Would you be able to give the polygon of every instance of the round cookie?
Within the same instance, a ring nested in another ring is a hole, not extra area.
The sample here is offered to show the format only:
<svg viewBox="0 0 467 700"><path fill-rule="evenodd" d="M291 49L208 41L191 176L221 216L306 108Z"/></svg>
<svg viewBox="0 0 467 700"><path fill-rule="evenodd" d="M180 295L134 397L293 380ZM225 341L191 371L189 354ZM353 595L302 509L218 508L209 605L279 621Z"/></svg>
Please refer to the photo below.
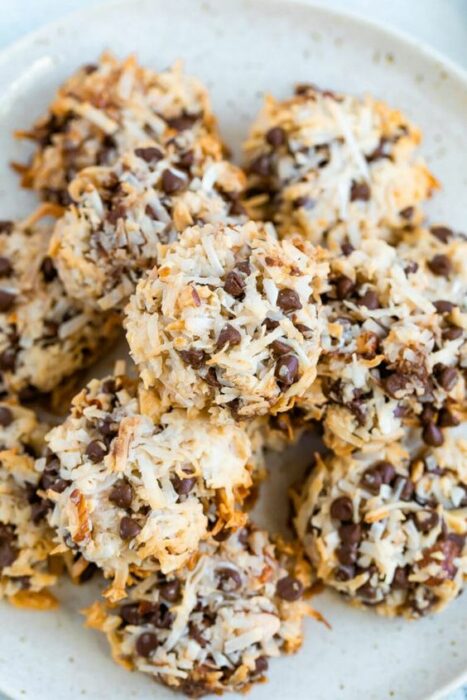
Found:
<svg viewBox="0 0 467 700"><path fill-rule="evenodd" d="M34 456L40 453L46 428L38 423L34 413L16 404L0 402L0 597L18 606L46 609L56 606L56 600L48 589L56 582L56 575L51 571L50 554L54 548L53 535L46 521L47 507L38 493L40 489L39 474L35 471Z"/></svg>
<svg viewBox="0 0 467 700"><path fill-rule="evenodd" d="M87 625L102 630L108 637L114 659L126 667L147 673L159 682L195 698L209 693L247 690L252 683L264 680L270 658L297 651L301 644L303 618L311 609L302 599L303 583L307 583L305 568L298 574L292 571L290 562L272 543L266 533L248 526L221 543L203 543L193 565L167 578L154 574L133 586L128 593L128 601L118 609L97 602L87 612Z"/></svg>
<svg viewBox="0 0 467 700"><path fill-rule="evenodd" d="M189 409L209 409L212 413L226 407L237 419L284 411L292 407L299 396L305 394L315 378L322 326L318 301L328 268L319 251L300 239L278 242L271 227L250 222L239 226L209 225L187 229L176 243L161 248L158 265L141 280L127 308L125 322L130 349L146 388L154 387L163 407L177 405Z"/></svg>
<svg viewBox="0 0 467 700"><path fill-rule="evenodd" d="M19 394L20 398L29 399L36 391L49 392L56 388L64 379L78 370L89 365L103 353L115 336L118 329L117 316L84 310L81 305L67 296L51 259L47 253L51 232L51 225L37 223L49 211L45 207L23 222L0 221L0 393L5 394Z"/></svg>
<svg viewBox="0 0 467 700"><path fill-rule="evenodd" d="M107 594L114 601L122 597L130 575L139 571L171 572L186 564L197 551L201 541L209 536L222 537L225 532L241 525L245 517L237 508L250 490L255 462L251 443L247 433L233 422L218 425L203 415L188 417L183 410L174 410L153 421L150 395L138 395L136 382L117 374L104 380L94 380L73 400L71 412L66 420L47 435L48 454L37 464L49 481L48 497L55 504L49 520L63 549L69 548L98 566L112 582Z"/></svg>
<svg viewBox="0 0 467 700"><path fill-rule="evenodd" d="M467 285L467 240L459 235L452 235L446 244L426 229L406 230L396 246L377 239L363 240L359 249L331 259L330 285L322 307L327 322L322 341L323 349L318 368L318 379L312 391L302 403L312 418L323 421L326 443L335 451L341 453L375 441L390 442L403 436L403 420L416 419L424 425L423 436L427 444L436 446L443 441L442 428L457 423L456 413L464 408L466 395Z"/></svg>
<svg viewBox="0 0 467 700"><path fill-rule="evenodd" d="M341 593L354 605L371 606L384 615L402 615L413 618L440 611L460 593L467 570L467 441L454 431L440 448L424 448L413 456L398 442L383 450L371 448L345 457L332 457L324 462L320 460L298 495L298 513L295 523L298 534L321 580Z"/></svg>
<svg viewBox="0 0 467 700"><path fill-rule="evenodd" d="M357 247L362 237L387 234L386 227L403 227L409 223L418 224L423 218L421 205L438 185L435 179L416 151L422 135L400 112L368 95L363 98L322 90L310 85L299 85L294 96L283 101L268 97L252 128L245 147L249 176L250 204L261 218L271 218L277 225L281 235L298 232L313 243L339 249L342 244Z"/></svg>
<svg viewBox="0 0 467 700"><path fill-rule="evenodd" d="M150 140L164 142L174 138L187 129L216 134L217 130L206 89L198 80L184 74L180 62L170 69L159 73L139 66L134 55L120 61L106 51L96 64L84 66L66 80L55 96L46 114L35 123L31 130L18 132L17 136L30 139L38 146L28 166L16 166L22 175L22 184L39 192L43 199L65 205L70 202L67 190L68 184L80 170L90 166L111 164L128 149Z"/></svg>
<svg viewBox="0 0 467 700"><path fill-rule="evenodd" d="M205 134L199 137L194 132L184 131L165 147L146 140L146 145L126 152L113 167L89 168L79 174L69 187L73 203L57 223L50 249L68 294L89 306L105 310L123 307L143 273L156 263L159 244L175 240L185 228L199 222L237 222L242 220L242 208L237 200L244 187L245 176L239 168L222 159L222 151L220 141Z"/></svg>

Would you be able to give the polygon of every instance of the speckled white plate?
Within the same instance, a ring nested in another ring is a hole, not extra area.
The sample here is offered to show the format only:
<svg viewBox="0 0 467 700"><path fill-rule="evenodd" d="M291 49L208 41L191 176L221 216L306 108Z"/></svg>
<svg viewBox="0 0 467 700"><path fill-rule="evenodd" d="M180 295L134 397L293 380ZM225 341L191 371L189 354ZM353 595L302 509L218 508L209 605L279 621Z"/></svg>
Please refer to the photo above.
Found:
<svg viewBox="0 0 467 700"><path fill-rule="evenodd" d="M467 196L467 78L460 70L431 51L400 36L353 17L299 3L268 0L129 0L77 14L21 41L0 56L0 219L23 214L35 201L31 195L20 191L6 163L25 155L9 136L13 128L26 127L45 107L58 84L80 63L92 61L104 47L121 54L136 50L143 63L160 68L183 56L188 70L200 76L209 86L226 139L238 154L238 147L265 91L284 97L296 81L309 81L333 88L360 93L369 91L392 102L408 113L425 131L424 153L446 190L429 205L433 215L461 227ZM387 620L351 609L332 594L317 596L314 603L333 625L331 630L311 621L307 625L305 646L297 656L272 663L269 684L252 689L251 700L281 700L285 697L319 700L386 700L422 700L438 698L467 677L467 596L460 597L443 615L415 623ZM88 700L172 697L170 692L156 686L147 679L126 673L110 661L105 641L96 633L83 629L77 611L96 594L91 587L76 588L66 585L58 592L63 604L59 613L31 613L0 606L0 690L15 700L74 700L82 696ZM274 477L263 489L258 518L275 530L284 526L287 517L286 484L296 477L310 453L310 446L302 445L274 468Z"/></svg>

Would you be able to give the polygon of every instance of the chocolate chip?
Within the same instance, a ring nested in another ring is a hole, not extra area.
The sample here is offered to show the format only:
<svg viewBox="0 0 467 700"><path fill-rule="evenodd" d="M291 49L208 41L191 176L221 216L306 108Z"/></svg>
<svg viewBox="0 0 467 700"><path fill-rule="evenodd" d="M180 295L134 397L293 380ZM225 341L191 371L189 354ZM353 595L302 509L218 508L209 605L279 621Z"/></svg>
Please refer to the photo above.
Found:
<svg viewBox="0 0 467 700"><path fill-rule="evenodd" d="M458 376L457 370L453 367L449 367L439 364L434 367L434 373L437 380L440 385L445 391L449 392L453 389L457 382Z"/></svg>
<svg viewBox="0 0 467 700"><path fill-rule="evenodd" d="M31 518L33 523L37 525L44 519L48 512L51 507L51 501L47 500L42 500L31 504Z"/></svg>
<svg viewBox="0 0 467 700"><path fill-rule="evenodd" d="M135 538L141 531L142 529L136 521L129 517L126 516L121 519L119 527L120 536L123 540L127 540Z"/></svg>
<svg viewBox="0 0 467 700"><path fill-rule="evenodd" d="M444 226L434 226L430 228L431 234L436 237L439 241L446 244L453 235L453 231L449 228Z"/></svg>
<svg viewBox="0 0 467 700"><path fill-rule="evenodd" d="M185 179L177 175L170 170L167 169L163 171L161 181L162 188L165 193L170 195L180 191L185 188L186 184Z"/></svg>
<svg viewBox="0 0 467 700"><path fill-rule="evenodd" d="M57 272L53 261L50 256L46 256L43 260L41 267L41 271L45 281L49 283L54 280L57 276Z"/></svg>
<svg viewBox="0 0 467 700"><path fill-rule="evenodd" d="M337 278L334 281L337 299L342 300L349 298L355 290L355 285L351 279L344 275L342 275Z"/></svg>
<svg viewBox="0 0 467 700"><path fill-rule="evenodd" d="M407 383L407 379L400 373L395 372L386 377L383 382L383 386L385 390L388 394L394 398L397 398L397 394L405 389Z"/></svg>
<svg viewBox="0 0 467 700"><path fill-rule="evenodd" d="M235 346L241 344L241 335L239 331L230 324L227 323L222 329L217 340L216 349L219 350L227 346Z"/></svg>
<svg viewBox="0 0 467 700"><path fill-rule="evenodd" d="M275 370L275 376L279 383L286 387L290 386L299 380L299 363L298 359L295 355L289 354L280 356L276 363Z"/></svg>
<svg viewBox="0 0 467 700"><path fill-rule="evenodd" d="M433 423L428 423L424 428L422 432L422 438L425 443L431 446L436 447L443 445L444 439L443 434L439 427L438 427Z"/></svg>
<svg viewBox="0 0 467 700"><path fill-rule="evenodd" d="M443 254L436 255L428 262L428 266L433 273L438 276L448 277L452 271L452 263L449 257Z"/></svg>
<svg viewBox="0 0 467 700"><path fill-rule="evenodd" d="M462 328L454 326L450 326L442 332L443 340L450 341L455 340L459 338L464 334Z"/></svg>
<svg viewBox="0 0 467 700"><path fill-rule="evenodd" d="M266 141L274 148L280 147L282 145L286 142L286 134L285 130L281 127L277 126L272 128L267 131L266 136Z"/></svg>
<svg viewBox="0 0 467 700"><path fill-rule="evenodd" d="M16 298L16 295L5 290L0 290L0 312L6 312L10 310L13 306Z"/></svg>
<svg viewBox="0 0 467 700"><path fill-rule="evenodd" d="M348 241L347 241L343 243L342 242L341 247L342 253L347 257L353 253L355 249L352 244Z"/></svg>
<svg viewBox="0 0 467 700"><path fill-rule="evenodd" d="M454 309L456 305L446 300L440 300L433 302L433 303L438 313L449 313Z"/></svg>
<svg viewBox="0 0 467 700"><path fill-rule="evenodd" d="M404 271L406 275L413 274L418 271L419 267L418 263L413 261L411 261L405 266Z"/></svg>
<svg viewBox="0 0 467 700"><path fill-rule="evenodd" d="M351 566L355 564L358 556L357 548L353 545L349 544L344 544L336 548L335 553L337 559L341 565L346 566Z"/></svg>
<svg viewBox="0 0 467 700"><path fill-rule="evenodd" d="M351 202L359 200L364 201L368 201L371 195L371 191L369 185L365 182L359 182L353 181L351 186L350 195L350 200Z"/></svg>
<svg viewBox="0 0 467 700"><path fill-rule="evenodd" d="M0 257L0 277L7 277L11 275L13 271L13 269L11 263L9 259L5 257Z"/></svg>
<svg viewBox="0 0 467 700"><path fill-rule="evenodd" d="M125 624L137 626L143 624L143 616L140 611L138 603L130 603L123 605L120 609L119 614Z"/></svg>
<svg viewBox="0 0 467 700"><path fill-rule="evenodd" d="M203 375L202 378L208 385L218 389L222 386L218 379L216 370L214 367L210 367Z"/></svg>
<svg viewBox="0 0 467 700"><path fill-rule="evenodd" d="M414 486L411 480L402 476L398 476L395 481L394 486L394 490L397 491L400 489L400 496L399 496L402 501L410 501L413 495L414 491Z"/></svg>
<svg viewBox="0 0 467 700"><path fill-rule="evenodd" d="M153 651L157 648L158 644L158 640L155 634L148 632L144 632L137 638L135 647L137 653L141 656L146 658L150 656Z"/></svg>
<svg viewBox="0 0 467 700"><path fill-rule="evenodd" d="M97 463L101 461L107 453L107 447L102 441L98 440L92 440L87 446L85 453L88 458L94 463Z"/></svg>
<svg viewBox="0 0 467 700"><path fill-rule="evenodd" d="M279 291L277 299L277 305L281 308L284 313L287 313L303 308L298 294L295 290L288 288L284 288Z"/></svg>
<svg viewBox="0 0 467 700"><path fill-rule="evenodd" d="M110 378L103 381L101 387L101 391L106 394L112 394L116 392L116 383L115 379L111 378Z"/></svg>
<svg viewBox="0 0 467 700"><path fill-rule="evenodd" d="M154 607L154 611L150 615L148 619L151 624L160 629L170 629L172 625L174 620L174 615L170 611L168 607L164 603L160 603Z"/></svg>
<svg viewBox="0 0 467 700"><path fill-rule="evenodd" d="M441 427L454 427L460 424L460 420L449 408L443 407L439 412L437 424Z"/></svg>
<svg viewBox="0 0 467 700"><path fill-rule="evenodd" d="M272 160L268 154L264 154L259 156L251 162L248 169L250 173L255 174L261 177L268 177L272 172Z"/></svg>
<svg viewBox="0 0 467 700"><path fill-rule="evenodd" d="M199 114L190 114L184 113L179 116L171 118L167 118L166 121L169 125L169 126L178 131L184 131L193 127L196 122L202 116Z"/></svg>
<svg viewBox="0 0 467 700"><path fill-rule="evenodd" d="M362 532L362 527L358 524L350 523L346 523L341 525L338 530L339 536L342 542L347 545L356 545L361 540Z"/></svg>
<svg viewBox="0 0 467 700"><path fill-rule="evenodd" d="M140 158L147 162L157 162L163 158L163 154L158 148L154 147L146 147L144 148L139 148L135 149L135 155Z"/></svg>
<svg viewBox="0 0 467 700"><path fill-rule="evenodd" d="M369 310L373 310L379 308L379 303L378 298L375 292L371 290L369 290L364 293L365 294L356 301L358 305L367 307Z"/></svg>
<svg viewBox="0 0 467 700"><path fill-rule="evenodd" d="M4 568L12 565L16 559L18 555L18 550L14 547L12 543L6 539L0 538L0 571Z"/></svg>
<svg viewBox="0 0 467 700"><path fill-rule="evenodd" d="M203 648L206 646L207 642L204 638L201 631L199 627L192 622L188 625L189 637L193 639Z"/></svg>
<svg viewBox="0 0 467 700"><path fill-rule="evenodd" d="M392 583L392 588L400 590L407 590L409 587L408 574L406 568L402 567L397 567L395 570Z"/></svg>
<svg viewBox="0 0 467 700"><path fill-rule="evenodd" d="M382 460L377 463L374 468L378 469L381 474L382 478L382 482L385 484L390 484L396 476L396 472L394 467L389 461Z"/></svg>
<svg viewBox="0 0 467 700"><path fill-rule="evenodd" d="M266 657L264 656L260 656L256 659L255 664L254 675L263 675L268 669L268 661Z"/></svg>
<svg viewBox="0 0 467 700"><path fill-rule="evenodd" d="M219 589L227 593L236 591L240 588L242 584L242 580L240 574L235 569L228 567L224 567L216 570L216 575L219 581L218 586Z"/></svg>
<svg viewBox="0 0 467 700"><path fill-rule="evenodd" d="M237 270L238 270L246 275L250 275L251 273L251 267L250 263L246 260L242 261L238 261L235 266Z"/></svg>
<svg viewBox="0 0 467 700"><path fill-rule="evenodd" d="M185 496L189 494L195 485L197 480L196 477L192 477L180 478L175 475L171 480L172 485L179 496Z"/></svg>
<svg viewBox="0 0 467 700"><path fill-rule="evenodd" d="M354 566L350 565L351 566L340 565L336 570L334 575L335 575L336 580L344 582L353 579L355 576L355 570Z"/></svg>
<svg viewBox="0 0 467 700"><path fill-rule="evenodd" d="M410 220L413 217L415 210L413 206L409 206L400 211L399 214L402 218L406 220Z"/></svg>
<svg viewBox="0 0 467 700"><path fill-rule="evenodd" d="M303 585L299 580L289 575L287 575L278 581L276 588L277 595L282 599L291 602L298 600L302 595L304 590Z"/></svg>
<svg viewBox="0 0 467 700"><path fill-rule="evenodd" d="M0 369L3 371L14 371L16 364L16 356L17 352L15 348L10 347L4 350L0 355Z"/></svg>
<svg viewBox="0 0 467 700"><path fill-rule="evenodd" d="M175 602L179 599L180 593L180 583L178 579L174 579L163 583L159 586L159 590L160 596L169 602Z"/></svg>
<svg viewBox="0 0 467 700"><path fill-rule="evenodd" d="M244 292L245 283L239 273L233 270L226 275L224 284L224 288L227 293L236 298L241 297Z"/></svg>
<svg viewBox="0 0 467 700"><path fill-rule="evenodd" d="M266 328L268 332L269 332L275 329L279 326L279 321L274 320L267 317L263 322L263 324Z"/></svg>
<svg viewBox="0 0 467 700"><path fill-rule="evenodd" d="M14 227L14 222L9 220L3 220L1 221L0 222L0 233L6 234L10 234L12 231Z"/></svg>
<svg viewBox="0 0 467 700"><path fill-rule="evenodd" d="M417 529L423 533L426 533L438 525L439 521L439 516L435 511L431 510L421 510L414 513L414 521Z"/></svg>
<svg viewBox="0 0 467 700"><path fill-rule="evenodd" d="M9 426L13 421L14 419L12 411L7 407L5 406L0 406L0 426L5 428Z"/></svg>
<svg viewBox="0 0 467 700"><path fill-rule="evenodd" d="M109 494L109 500L117 506L123 508L129 508L132 502L133 498L133 490L131 485L124 479L119 479L113 486Z"/></svg>
<svg viewBox="0 0 467 700"><path fill-rule="evenodd" d="M282 355L287 354L291 352L291 346L279 340L276 340L271 343L271 348L275 355Z"/></svg>
<svg viewBox="0 0 467 700"><path fill-rule="evenodd" d="M364 488L374 494L379 494L380 488L383 483L382 473L376 467L371 467L366 470L363 474L361 479L361 483Z"/></svg>
<svg viewBox="0 0 467 700"><path fill-rule="evenodd" d="M201 368L205 363L208 356L203 350L193 349L184 351L180 351L180 355L184 363L190 366L195 369Z"/></svg>
<svg viewBox="0 0 467 700"><path fill-rule="evenodd" d="M232 533L232 530L229 528L225 528L221 530L212 538L217 542L223 542L227 540L228 540Z"/></svg>
<svg viewBox="0 0 467 700"><path fill-rule="evenodd" d="M181 169L188 170L192 167L195 161L194 150L189 150L181 155L178 162L178 165Z"/></svg>
<svg viewBox="0 0 467 700"><path fill-rule="evenodd" d="M342 522L351 521L353 516L353 507L352 500L347 496L341 496L334 500L331 504L330 511L331 517L338 520Z"/></svg>

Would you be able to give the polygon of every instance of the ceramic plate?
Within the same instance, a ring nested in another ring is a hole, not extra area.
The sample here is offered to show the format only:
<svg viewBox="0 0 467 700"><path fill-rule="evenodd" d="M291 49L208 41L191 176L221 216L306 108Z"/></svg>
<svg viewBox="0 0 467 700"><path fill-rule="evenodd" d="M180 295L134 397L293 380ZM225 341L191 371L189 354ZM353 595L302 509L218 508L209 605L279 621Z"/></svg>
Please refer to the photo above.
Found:
<svg viewBox="0 0 467 700"><path fill-rule="evenodd" d="M43 111L59 83L80 64L94 60L105 47L123 55L134 50L144 64L160 69L182 56L188 70L202 78L209 87L225 138L236 153L265 92L286 97L295 82L308 81L334 89L359 93L370 92L405 110L425 131L423 153L446 189L429 205L433 216L461 227L467 194L466 128L467 118L467 80L460 70L431 51L400 36L356 18L306 4L269 0L129 0L80 13L22 40L0 56L0 210L2 219L24 214L35 198L19 190L7 162L27 155L9 136L14 128L26 127ZM461 597L442 615L414 623L381 619L349 608L331 593L315 597L315 605L332 624L332 630L309 620L304 647L298 655L271 663L270 683L252 689L251 700L278 700L285 697L342 700L373 699L424 700L441 696L467 676L467 596ZM59 592L62 604L59 613L30 613L0 605L0 690L14 699L58 700L83 697L89 700L173 697L170 692L137 675L129 674L111 663L105 641L96 633L83 629L77 611L96 595L95 588L64 585ZM272 477L263 490L257 517L273 529L283 528L287 517L286 484L295 478L309 458L312 447L304 444L272 466Z"/></svg>

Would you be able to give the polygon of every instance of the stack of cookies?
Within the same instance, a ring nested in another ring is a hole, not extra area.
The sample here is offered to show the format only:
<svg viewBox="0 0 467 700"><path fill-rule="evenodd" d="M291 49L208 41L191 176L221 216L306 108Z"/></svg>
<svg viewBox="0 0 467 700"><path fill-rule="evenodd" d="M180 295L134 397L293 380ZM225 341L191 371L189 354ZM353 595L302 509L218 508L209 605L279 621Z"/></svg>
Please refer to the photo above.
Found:
<svg viewBox="0 0 467 700"><path fill-rule="evenodd" d="M0 594L15 604L47 608L56 603L51 590L63 562L74 580L84 581L98 570L107 582L102 597L87 610L87 624L107 634L114 659L190 696L244 689L264 678L270 658L299 649L305 615L316 614L304 597L317 577L354 604L386 614L415 618L440 610L460 593L467 570L467 441L465 437L467 346L467 239L446 226L427 223L422 206L439 185L417 153L421 133L399 112L369 97L363 99L302 85L284 102L268 98L246 139L244 171L228 160L205 87L177 66L160 74L104 53L97 64L84 66L61 86L46 115L20 137L32 139L36 148L28 165L17 165L24 186L35 190L44 202L26 220L0 223L0 363L2 399L0 406ZM282 450L312 429L322 434L323 450L293 494L295 537L286 541L255 526L248 511L254 493L266 475L268 449ZM134 367L118 362L112 375L91 380L69 404L64 389L77 372L104 355L123 326ZM59 406L67 418L50 429L37 418L30 401Z"/></svg>

